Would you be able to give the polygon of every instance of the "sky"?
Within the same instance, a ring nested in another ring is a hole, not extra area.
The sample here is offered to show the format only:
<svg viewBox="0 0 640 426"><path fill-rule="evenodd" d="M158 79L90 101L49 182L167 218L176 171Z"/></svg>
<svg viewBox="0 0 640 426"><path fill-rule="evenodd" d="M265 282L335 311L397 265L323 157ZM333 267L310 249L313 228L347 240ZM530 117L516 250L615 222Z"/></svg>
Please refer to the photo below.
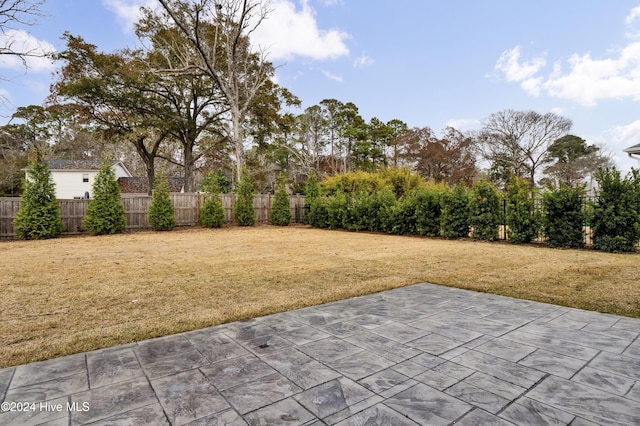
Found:
<svg viewBox="0 0 640 426"><path fill-rule="evenodd" d="M259 26L253 37L254 44L267 50L271 61L277 66L276 81L297 96L305 108L331 98L354 103L366 121L376 117L384 122L398 118L412 127L428 126L439 133L448 125L464 131L478 130L490 114L507 109L557 113L573 121L572 133L604 148L612 155L617 166L624 171L640 164L621 150L640 142L640 0L542 0L530 1L496 0L271 0L269 17ZM141 45L132 32L140 6L157 7L157 0L47 0L34 25L5 32L17 46L59 51L65 48L60 38L65 31L81 36L104 52ZM30 59L26 70L20 62L5 56L0 58L0 92L7 100L0 107L0 118L6 122L18 106L43 105L58 66L43 59Z"/></svg>

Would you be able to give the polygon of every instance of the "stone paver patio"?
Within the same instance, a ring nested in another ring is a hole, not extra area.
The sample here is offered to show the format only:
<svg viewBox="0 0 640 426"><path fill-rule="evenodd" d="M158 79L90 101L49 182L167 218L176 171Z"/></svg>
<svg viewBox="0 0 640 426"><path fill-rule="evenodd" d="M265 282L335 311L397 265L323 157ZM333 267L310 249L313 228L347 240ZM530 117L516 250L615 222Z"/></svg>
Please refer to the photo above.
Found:
<svg viewBox="0 0 640 426"><path fill-rule="evenodd" d="M18 411L0 412L1 425L71 424L194 425L451 425L639 425L640 417L640 320L425 284L419 284L382 293L102 350L0 370L0 401Z"/></svg>

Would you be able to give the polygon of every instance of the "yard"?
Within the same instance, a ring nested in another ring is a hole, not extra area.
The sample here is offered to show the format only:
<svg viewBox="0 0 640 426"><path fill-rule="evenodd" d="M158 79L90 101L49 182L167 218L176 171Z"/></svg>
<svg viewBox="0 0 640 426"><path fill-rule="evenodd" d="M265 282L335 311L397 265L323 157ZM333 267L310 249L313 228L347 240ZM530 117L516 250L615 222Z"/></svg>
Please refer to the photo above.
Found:
<svg viewBox="0 0 640 426"><path fill-rule="evenodd" d="M351 297L420 282L428 282L640 318L640 258L636 255L618 255L585 250L556 250L540 247L463 240L455 241L312 229L300 226L283 228L261 226L256 228L231 227L215 230L188 228L166 233L143 232L101 237L70 237L44 241L0 241L0 292L0 367L4 367L76 353Z"/></svg>

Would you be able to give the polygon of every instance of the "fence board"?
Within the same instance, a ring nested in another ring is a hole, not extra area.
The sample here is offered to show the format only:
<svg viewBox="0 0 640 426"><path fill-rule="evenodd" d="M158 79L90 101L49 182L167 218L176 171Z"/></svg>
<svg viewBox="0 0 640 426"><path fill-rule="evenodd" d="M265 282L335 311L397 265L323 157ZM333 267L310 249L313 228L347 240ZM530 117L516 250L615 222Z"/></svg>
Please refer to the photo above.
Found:
<svg viewBox="0 0 640 426"><path fill-rule="evenodd" d="M127 230L146 229L150 228L147 213L152 197L144 194L120 194L125 212ZM192 226L199 224L199 214L204 195L197 193L171 193L171 199L174 205L177 226ZM64 234L75 234L84 232L83 220L90 200L59 200L61 211L61 219L63 223ZM0 239L8 239L15 238L15 232L13 226L13 221L19 209L20 197L1 197L0 202ZM274 199L273 195L267 194L255 194L254 199L254 206L257 223L269 223L270 212ZM294 195L289 197L293 223L302 223L304 218L304 196ZM221 194L220 198L223 205L226 223L234 223L234 216L235 194Z"/></svg>

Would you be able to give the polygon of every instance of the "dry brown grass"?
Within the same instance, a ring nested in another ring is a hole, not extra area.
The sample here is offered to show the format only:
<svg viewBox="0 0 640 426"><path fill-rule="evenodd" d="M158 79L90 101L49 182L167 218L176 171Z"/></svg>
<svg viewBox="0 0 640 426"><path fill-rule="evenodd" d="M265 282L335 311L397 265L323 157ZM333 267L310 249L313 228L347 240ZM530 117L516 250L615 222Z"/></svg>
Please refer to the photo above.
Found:
<svg viewBox="0 0 640 426"><path fill-rule="evenodd" d="M0 367L40 360L332 301L420 282L428 282L611 313L640 317L640 257L587 251L561 250L496 243L445 240L311 229L304 227L280 228L266 226L257 228L185 229L167 233L136 233L112 236L67 238L43 241L17 242L0 242L0 291Z"/></svg>

